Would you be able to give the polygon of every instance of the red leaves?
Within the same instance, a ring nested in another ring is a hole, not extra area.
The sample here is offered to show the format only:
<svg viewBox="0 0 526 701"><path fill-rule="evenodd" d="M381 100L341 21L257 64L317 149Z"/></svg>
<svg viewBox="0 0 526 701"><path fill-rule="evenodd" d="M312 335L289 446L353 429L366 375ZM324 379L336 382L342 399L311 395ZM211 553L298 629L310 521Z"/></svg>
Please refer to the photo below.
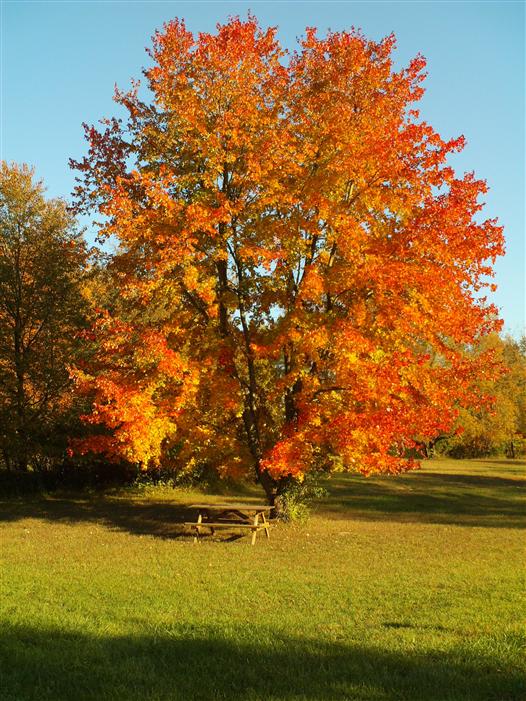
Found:
<svg viewBox="0 0 526 701"><path fill-rule="evenodd" d="M418 55L405 70L393 71L394 36L374 43L355 30L319 36L309 28L296 53L286 63L274 29L263 30L251 15L247 21L234 18L211 34L194 35L177 19L154 36L153 65L146 73L154 98L152 105L140 102L136 86L115 98L130 113L126 126L112 119L103 133L88 129L90 153L80 164L83 202L98 203L108 220L103 233L120 241L110 269L120 299L92 332L97 351L82 381L95 393L93 421L111 428L114 435L91 443L144 461L164 459L177 444L179 460L204 460L238 473L242 464L265 470L276 480L330 464L330 454L349 470L396 472L416 466L406 454L453 425L459 408L473 399L472 384L481 363L468 352L476 337L500 326L492 308L474 295L485 286L491 260L503 252L502 230L494 220L480 221L480 199L487 185L470 174L458 178L446 159L464 146L464 137L445 140L429 125L420 121L414 104L421 96L426 61Z"/></svg>

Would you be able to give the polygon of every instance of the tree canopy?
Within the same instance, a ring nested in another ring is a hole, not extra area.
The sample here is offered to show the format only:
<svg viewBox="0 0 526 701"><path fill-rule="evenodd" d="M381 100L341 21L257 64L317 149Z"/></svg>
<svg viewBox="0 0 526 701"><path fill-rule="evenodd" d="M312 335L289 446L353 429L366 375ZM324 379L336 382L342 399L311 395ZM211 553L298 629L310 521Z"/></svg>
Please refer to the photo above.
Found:
<svg viewBox="0 0 526 701"><path fill-rule="evenodd" d="M32 458L52 457L54 453L63 453L67 446L67 432L64 425L58 430L73 402L68 366L73 360L76 333L83 324L83 304L80 284L86 259L84 242L64 201L45 198L43 184L34 181L34 172L28 167L2 162L0 166L0 447L4 463L25 469Z"/></svg>
<svg viewBox="0 0 526 701"><path fill-rule="evenodd" d="M253 471L271 499L289 479L300 479L312 469L349 469L395 473L415 466L407 451L453 427L460 407L475 401L475 377L482 367L491 372L491 352L475 355L467 351L478 337L500 328L496 309L481 295L496 256L503 253L502 228L480 216L486 185L472 174L457 175L446 159L463 148L464 138L444 139L420 117L415 105L422 95L426 61L419 55L400 71L393 67L394 36L375 43L354 30L320 37L310 28L290 56L280 47L275 29L262 29L251 15L245 22L234 17L212 34L193 35L180 19L168 23L153 38L145 90L137 81L129 91L116 90L115 99L128 118L103 120L102 129L86 126L89 154L72 165L78 169L77 208L101 213L100 237L118 241L108 271L119 297L101 311L91 334L92 361L76 370L76 385L93 398L93 435L80 447L151 466L159 462L188 465L205 462L230 475Z"/></svg>
<svg viewBox="0 0 526 701"><path fill-rule="evenodd" d="M438 444L439 449L457 457L476 457L504 452L511 458L524 451L526 436L526 337L517 341L510 337L501 338L495 334L481 338L471 351L477 354L484 353L490 348L496 360L500 361L504 372L495 379L488 372L479 376L480 394L488 400L461 408L457 422L460 430L455 435L446 437L446 440Z"/></svg>

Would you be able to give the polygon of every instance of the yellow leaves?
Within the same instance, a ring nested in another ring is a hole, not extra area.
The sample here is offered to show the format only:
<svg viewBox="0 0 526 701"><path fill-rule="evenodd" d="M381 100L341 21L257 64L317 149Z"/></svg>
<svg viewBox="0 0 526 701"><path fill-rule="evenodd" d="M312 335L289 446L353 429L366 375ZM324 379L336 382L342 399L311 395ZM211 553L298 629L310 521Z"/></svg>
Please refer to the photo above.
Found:
<svg viewBox="0 0 526 701"><path fill-rule="evenodd" d="M370 355L371 360L376 363L380 363L381 361L385 359L386 355L385 351L380 348L376 348Z"/></svg>
<svg viewBox="0 0 526 701"><path fill-rule="evenodd" d="M196 266L189 265L184 268L183 273L183 278L184 284L187 289L191 291L198 289L199 285L198 281L199 277L199 272Z"/></svg>
<svg viewBox="0 0 526 701"><path fill-rule="evenodd" d="M344 360L346 364L352 365L356 364L359 360L359 357L357 353L350 351L343 351L342 354Z"/></svg>

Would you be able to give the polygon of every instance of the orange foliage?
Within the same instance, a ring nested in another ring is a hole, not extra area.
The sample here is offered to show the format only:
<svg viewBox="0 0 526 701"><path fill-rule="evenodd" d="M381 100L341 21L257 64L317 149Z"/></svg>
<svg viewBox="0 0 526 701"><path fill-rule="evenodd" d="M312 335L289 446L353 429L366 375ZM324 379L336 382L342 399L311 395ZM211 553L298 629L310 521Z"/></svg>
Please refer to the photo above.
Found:
<svg viewBox="0 0 526 701"><path fill-rule="evenodd" d="M478 295L503 249L502 229L479 215L486 185L471 174L459 176L447 164L448 155L463 148L463 138L445 140L420 118L413 105L422 96L425 62L419 55L403 71L393 69L394 36L373 43L356 30L319 36L309 28L296 53L286 57L272 29L262 30L252 16L247 21L232 19L213 34L192 35L180 19L169 23L153 37L152 66L145 73L154 101L143 102L138 84L114 97L130 114L125 125L109 119L103 132L87 127L90 153L80 164L79 207L96 207L107 217L100 234L120 241L111 266L122 302L97 325L93 367L78 375L80 383L96 397L90 420L111 430L85 445L147 464L176 455L179 461L207 460L234 472L252 467L270 494L285 476L301 477L310 469L330 466L327 456L337 456L339 466L364 472L396 472L416 466L406 451L452 427L459 408L473 400L474 377L488 359L465 352L476 338L500 327L496 309Z"/></svg>

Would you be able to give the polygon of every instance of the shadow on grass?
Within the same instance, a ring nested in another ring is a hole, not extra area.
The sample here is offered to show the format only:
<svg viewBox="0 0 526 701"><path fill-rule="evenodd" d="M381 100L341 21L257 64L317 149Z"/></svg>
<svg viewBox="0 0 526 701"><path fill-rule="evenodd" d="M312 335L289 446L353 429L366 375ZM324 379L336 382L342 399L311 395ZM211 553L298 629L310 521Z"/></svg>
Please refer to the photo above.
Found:
<svg viewBox="0 0 526 701"><path fill-rule="evenodd" d="M34 518L57 523L99 523L114 529L121 530L137 535L145 535L171 539L191 535L190 529L184 529L184 521L196 520L196 510L187 505L175 502L149 500L98 498L76 498L36 497L36 498L14 501L5 500L0 502L0 521L15 521L26 518Z"/></svg>
<svg viewBox="0 0 526 701"><path fill-rule="evenodd" d="M0 652L3 662L2 697L4 701L117 701L191 701L195 700L262 701L280 700L329 701L384 701L399 699L410 701L516 701L523 698L526 687L518 669L509 662L475 654L470 650L431 651L427 654L290 638L259 629L231 630L227 638L212 628L178 628L167 634L122 637L92 636L74 632L48 631L20 627L4 629L0 641Z"/></svg>
<svg viewBox="0 0 526 701"><path fill-rule="evenodd" d="M329 497L316 505L316 510L324 516L333 519L447 524L474 527L526 528L524 481L495 475L419 471L396 477L378 477L366 478L354 475L337 475L328 480ZM155 499L155 496L83 497L36 496L24 498L0 500L0 521L15 521L26 518L35 518L62 523L101 523L109 527L138 535L146 535L169 539L192 535L191 531L183 527L183 522L196 520L196 511L188 507L195 501L214 501L214 497L206 496L189 498L188 504L181 503L181 492L174 491L174 501ZM215 497L215 501L264 501L253 488L237 495L223 493Z"/></svg>
<svg viewBox="0 0 526 701"><path fill-rule="evenodd" d="M415 473L393 477L364 478L360 476L338 476L330 479L328 485L330 496L323 502L322 509L328 515L363 520L432 523L485 527L526 528L526 521L524 480L467 473L457 474L419 471Z"/></svg>
<svg viewBox="0 0 526 701"><path fill-rule="evenodd" d="M517 468L521 469L526 467L526 460L514 459L480 458L476 461L483 464L494 465L502 465L509 469L513 469Z"/></svg>
<svg viewBox="0 0 526 701"><path fill-rule="evenodd" d="M526 528L526 521L524 481L519 474L516 478L480 473L468 465L465 472L428 471L424 470L393 477L385 476L365 478L360 475L336 475L327 481L329 497L316 505L316 510L325 518L420 523L438 523L472 527L501 528ZM196 511L189 508L195 498L199 501L264 501L253 485L241 485L236 496L232 490L213 496L189 496L188 504L181 503L181 491L174 491L174 500L156 499L154 495L84 496L78 498L67 496L31 496L12 499L0 498L0 521L16 521L27 517L66 523L101 523L109 527L135 534L169 538L177 538L190 535L190 529L184 530L183 522L196 520Z"/></svg>

